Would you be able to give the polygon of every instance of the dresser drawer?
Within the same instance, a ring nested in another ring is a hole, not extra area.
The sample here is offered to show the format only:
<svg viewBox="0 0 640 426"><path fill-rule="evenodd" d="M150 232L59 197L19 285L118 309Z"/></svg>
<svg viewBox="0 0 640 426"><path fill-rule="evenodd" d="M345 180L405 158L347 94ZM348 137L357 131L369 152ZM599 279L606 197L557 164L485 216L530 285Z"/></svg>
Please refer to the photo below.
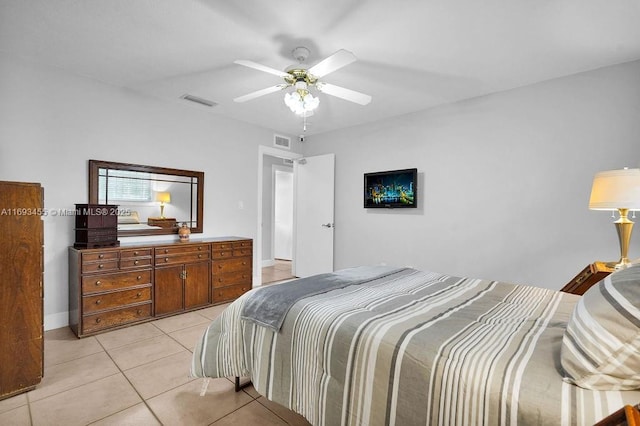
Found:
<svg viewBox="0 0 640 426"><path fill-rule="evenodd" d="M123 289L128 287L146 284L150 284L152 272L151 270L142 270L133 272L100 275L86 276L82 277L82 294L88 294L112 290Z"/></svg>
<svg viewBox="0 0 640 426"><path fill-rule="evenodd" d="M81 268L83 273L101 272L116 271L118 270L118 260L117 259L113 260L109 260L92 263L83 263Z"/></svg>
<svg viewBox="0 0 640 426"><path fill-rule="evenodd" d="M150 267L152 263L152 259L149 257L147 258L137 258L121 259L120 264L120 268L123 269L139 268L146 267Z"/></svg>
<svg viewBox="0 0 640 426"><path fill-rule="evenodd" d="M82 331L83 334L91 333L112 327L139 321L143 319L151 317L152 304L150 303L125 308L83 316Z"/></svg>
<svg viewBox="0 0 640 426"><path fill-rule="evenodd" d="M252 254L253 251L251 247L247 248L234 248L233 251L233 257L241 257L253 255Z"/></svg>
<svg viewBox="0 0 640 426"><path fill-rule="evenodd" d="M223 273L213 274L212 284L214 288L224 287L233 285L242 284L251 286L252 282L252 276L251 271L236 271L238 272Z"/></svg>
<svg viewBox="0 0 640 426"><path fill-rule="evenodd" d="M88 314L94 312L121 307L123 306L148 301L146 302L151 302L151 286L141 288L108 293L85 297L83 299L83 313Z"/></svg>
<svg viewBox="0 0 640 426"><path fill-rule="evenodd" d="M143 249L121 250L120 252L120 256L121 260L133 258L138 257L151 257L152 255L152 249L150 248L143 248Z"/></svg>
<svg viewBox="0 0 640 426"><path fill-rule="evenodd" d="M213 299L214 303L229 300L235 299L239 297L243 294L251 289L251 284L247 285L236 285L227 287L219 288L215 288L213 292Z"/></svg>
<svg viewBox="0 0 640 426"><path fill-rule="evenodd" d="M252 249L252 241L250 240L243 240L241 241L236 241L232 242L232 246L234 250L237 249L241 249L245 248Z"/></svg>
<svg viewBox="0 0 640 426"><path fill-rule="evenodd" d="M212 248L214 251L218 250L229 250L233 248L232 243L231 241L227 241L223 242L216 242L212 243Z"/></svg>
<svg viewBox="0 0 640 426"><path fill-rule="evenodd" d="M233 256L233 251L230 246L228 249L222 250L216 250L212 251L212 259L219 259L232 258Z"/></svg>
<svg viewBox="0 0 640 426"><path fill-rule="evenodd" d="M233 258L222 260L218 260L213 262L212 271L214 275L217 274L242 271L251 273L252 269L252 262L251 257L244 257L242 258Z"/></svg>
<svg viewBox="0 0 640 426"><path fill-rule="evenodd" d="M171 246L156 248L155 253L156 258L160 256L189 254L192 253L207 253L208 257L209 249L209 244L191 244L183 246Z"/></svg>
<svg viewBox="0 0 640 426"><path fill-rule="evenodd" d="M207 251L207 253L202 253L194 252L194 253L174 255L156 255L155 260L155 265L157 266L190 263L204 260L208 260L209 255Z"/></svg>
<svg viewBox="0 0 640 426"><path fill-rule="evenodd" d="M97 252L82 253L82 263L91 262L95 262L111 260L118 260L118 251L95 251Z"/></svg>

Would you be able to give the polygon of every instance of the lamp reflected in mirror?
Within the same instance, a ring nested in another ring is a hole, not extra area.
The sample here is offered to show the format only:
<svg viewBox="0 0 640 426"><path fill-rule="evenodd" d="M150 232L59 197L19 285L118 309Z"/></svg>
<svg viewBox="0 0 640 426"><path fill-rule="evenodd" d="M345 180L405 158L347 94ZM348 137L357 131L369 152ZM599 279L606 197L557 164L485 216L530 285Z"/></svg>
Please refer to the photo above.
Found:
<svg viewBox="0 0 640 426"><path fill-rule="evenodd" d="M155 197L156 201L160 202L160 218L163 219L165 218L164 213L165 204L171 202L171 196L170 192L156 192L156 193Z"/></svg>

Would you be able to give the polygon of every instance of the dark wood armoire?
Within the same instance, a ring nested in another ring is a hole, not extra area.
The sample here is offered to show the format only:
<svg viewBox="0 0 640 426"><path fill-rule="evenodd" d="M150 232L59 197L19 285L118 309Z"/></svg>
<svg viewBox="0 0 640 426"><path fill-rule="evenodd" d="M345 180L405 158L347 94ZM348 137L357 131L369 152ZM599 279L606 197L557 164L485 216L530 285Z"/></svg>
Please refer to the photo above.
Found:
<svg viewBox="0 0 640 426"><path fill-rule="evenodd" d="M32 389L42 380L44 347L43 336L43 242L44 238L42 217L45 213L43 202L43 190L40 184L0 181L0 237L2 241L0 247L0 400Z"/></svg>

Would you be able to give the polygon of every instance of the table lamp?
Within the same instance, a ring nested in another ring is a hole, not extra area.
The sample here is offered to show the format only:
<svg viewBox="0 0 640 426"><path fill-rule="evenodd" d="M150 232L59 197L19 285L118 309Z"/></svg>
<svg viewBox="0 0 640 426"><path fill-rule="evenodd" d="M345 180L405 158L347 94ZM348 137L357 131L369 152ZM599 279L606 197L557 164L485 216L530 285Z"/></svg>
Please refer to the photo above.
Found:
<svg viewBox="0 0 640 426"><path fill-rule="evenodd" d="M156 201L160 201L160 218L165 218L164 213L164 211L165 203L169 203L171 201L171 197L169 192L157 192L156 195Z"/></svg>
<svg viewBox="0 0 640 426"><path fill-rule="evenodd" d="M624 168L625 169L598 172L594 177L589 204L589 209L596 210L618 211L620 218L614 222L618 233L621 255L619 262L609 262L607 266L619 268L629 264L628 249L634 222L628 219L628 212L640 210L640 169L636 168L632 169Z"/></svg>

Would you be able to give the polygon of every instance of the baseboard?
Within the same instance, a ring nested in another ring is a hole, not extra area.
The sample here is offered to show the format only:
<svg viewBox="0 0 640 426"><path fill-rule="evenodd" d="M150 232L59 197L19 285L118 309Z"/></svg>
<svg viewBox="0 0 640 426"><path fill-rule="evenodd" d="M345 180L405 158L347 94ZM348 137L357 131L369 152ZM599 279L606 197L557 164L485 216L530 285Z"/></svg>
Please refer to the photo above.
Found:
<svg viewBox="0 0 640 426"><path fill-rule="evenodd" d="M275 261L274 259L270 259L268 260L262 260L262 267L270 267L275 265Z"/></svg>
<svg viewBox="0 0 640 426"><path fill-rule="evenodd" d="M69 325L69 316L68 312L62 312L60 313L45 315L44 320L44 331L65 327Z"/></svg>

